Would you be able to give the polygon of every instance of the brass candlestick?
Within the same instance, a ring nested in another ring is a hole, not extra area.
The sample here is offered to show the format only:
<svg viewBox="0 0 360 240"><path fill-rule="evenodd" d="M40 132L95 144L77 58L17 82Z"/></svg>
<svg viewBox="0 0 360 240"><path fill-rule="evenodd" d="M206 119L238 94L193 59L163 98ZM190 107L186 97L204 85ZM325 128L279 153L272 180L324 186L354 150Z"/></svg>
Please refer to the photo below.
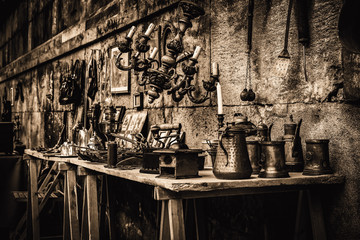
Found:
<svg viewBox="0 0 360 240"><path fill-rule="evenodd" d="M217 114L218 124L218 129L222 128L224 125L224 115L226 114Z"/></svg>

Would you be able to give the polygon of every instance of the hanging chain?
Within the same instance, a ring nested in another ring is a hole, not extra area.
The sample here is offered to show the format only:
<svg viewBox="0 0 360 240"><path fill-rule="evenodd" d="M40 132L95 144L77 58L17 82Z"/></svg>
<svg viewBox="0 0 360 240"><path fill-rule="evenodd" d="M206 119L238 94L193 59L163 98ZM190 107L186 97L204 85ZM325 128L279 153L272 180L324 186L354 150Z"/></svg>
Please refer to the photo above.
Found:
<svg viewBox="0 0 360 240"><path fill-rule="evenodd" d="M250 90L251 88L251 69L250 58L250 54L248 51L247 55L247 59L246 74L245 85L244 87L246 90L248 86Z"/></svg>

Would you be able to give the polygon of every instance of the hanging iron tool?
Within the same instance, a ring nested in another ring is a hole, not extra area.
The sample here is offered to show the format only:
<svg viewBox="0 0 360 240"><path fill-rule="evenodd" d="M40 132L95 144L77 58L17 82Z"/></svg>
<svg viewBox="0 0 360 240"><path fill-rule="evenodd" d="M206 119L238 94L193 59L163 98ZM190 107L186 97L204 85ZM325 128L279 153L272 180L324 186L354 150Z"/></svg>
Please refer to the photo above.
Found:
<svg viewBox="0 0 360 240"><path fill-rule="evenodd" d="M3 106L3 111L1 117L3 122L11 122L12 109L11 108L11 102L7 100L7 90L5 86L4 90L3 101L4 108Z"/></svg>
<svg viewBox="0 0 360 240"><path fill-rule="evenodd" d="M293 0L289 0L287 16L285 33L284 42L284 46L282 51L278 57L276 63L275 62L275 67L273 71L272 76L281 77L285 77L286 74L290 63L290 55L287 48L288 48L288 38L290 25L292 6L293 4Z"/></svg>
<svg viewBox="0 0 360 240"><path fill-rule="evenodd" d="M308 13L309 1L307 0L295 0L295 12L297 24L298 32L298 37L299 41L303 46L303 69L304 73L305 81L308 81L307 73L306 68L306 48L309 44L309 30Z"/></svg>
<svg viewBox="0 0 360 240"><path fill-rule="evenodd" d="M23 102L24 102L23 88L22 83L20 80L17 84L15 97L15 101L18 101L20 97L22 103Z"/></svg>
<svg viewBox="0 0 360 240"><path fill-rule="evenodd" d="M243 101L253 101L255 98L255 94L252 89L251 82L251 61L250 57L252 46L252 26L253 18L254 4L254 0L249 0L248 9L248 24L247 45L247 52L246 50L247 58L246 76L245 79L245 87L243 91L242 91L240 95L240 99Z"/></svg>
<svg viewBox="0 0 360 240"><path fill-rule="evenodd" d="M86 67L86 75L84 79L84 89L83 87L84 93L84 98L83 103L84 101L83 110L83 129L81 130L79 130L79 141L78 145L83 148L80 149L84 150L87 146L88 142L90 138L90 135L87 128L87 117L88 103L87 85L87 81L89 78L90 70L92 62L92 60L91 59L89 63Z"/></svg>
<svg viewBox="0 0 360 240"><path fill-rule="evenodd" d="M51 71L49 77L49 91L47 95L46 93L46 97L52 102L54 97L54 82L53 73L54 75L53 71Z"/></svg>
<svg viewBox="0 0 360 240"><path fill-rule="evenodd" d="M89 70L89 77L88 75L89 83L89 87L87 95L93 102L96 94L98 90L98 83L97 76L98 78L97 71L97 64L95 59L93 56L93 52L91 55L91 64ZM94 51L93 49L92 51Z"/></svg>
<svg viewBox="0 0 360 240"><path fill-rule="evenodd" d="M100 103L96 103L98 104L94 104L94 106L92 118L92 123L94 132L98 138L99 137L101 140L101 142L104 149L106 148L105 143L107 140L107 138L103 132L101 132L99 125L99 120L101 116L101 108Z"/></svg>

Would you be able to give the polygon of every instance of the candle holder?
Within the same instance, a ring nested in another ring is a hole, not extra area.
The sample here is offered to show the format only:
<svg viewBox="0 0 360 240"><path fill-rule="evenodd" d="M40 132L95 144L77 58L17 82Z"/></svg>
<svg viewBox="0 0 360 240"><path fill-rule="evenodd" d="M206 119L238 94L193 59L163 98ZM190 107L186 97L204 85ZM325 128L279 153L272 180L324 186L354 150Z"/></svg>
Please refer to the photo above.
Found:
<svg viewBox="0 0 360 240"><path fill-rule="evenodd" d="M218 129L222 128L224 125L224 115L226 114L217 114L218 124Z"/></svg>
<svg viewBox="0 0 360 240"><path fill-rule="evenodd" d="M149 90L146 92L148 96L148 102L153 103L155 99L159 98L163 90L167 90L167 94L172 96L173 101L180 102L186 94L192 103L200 104L209 99L208 94L216 90L215 84L218 79L218 71L212 74L209 80L203 81L203 87L207 93L197 98L194 94L196 87L192 82L197 71L196 67L197 61L201 49L198 45L193 52L184 51L183 37L187 29L192 27L191 20L205 14L204 10L195 3L188 1L180 1L179 6L182 10L182 15L179 19L177 32L175 37L165 45L167 50L160 63L154 59L157 53L157 48L151 53L149 58L140 59L141 53L145 53L151 48L146 44L150 39L150 35L155 26L151 24L144 35L134 44L137 51L130 61L130 65L126 66L121 63L121 54L131 52L132 37L134 33L134 28L129 32L124 41L120 42L119 47L120 53L117 57L115 65L118 69L125 71L129 71L133 69L138 72L143 72L138 81L139 86L149 86ZM163 44L167 42L166 39L171 29L169 26L164 29ZM181 67L183 74L179 74L176 69L179 63L182 63Z"/></svg>

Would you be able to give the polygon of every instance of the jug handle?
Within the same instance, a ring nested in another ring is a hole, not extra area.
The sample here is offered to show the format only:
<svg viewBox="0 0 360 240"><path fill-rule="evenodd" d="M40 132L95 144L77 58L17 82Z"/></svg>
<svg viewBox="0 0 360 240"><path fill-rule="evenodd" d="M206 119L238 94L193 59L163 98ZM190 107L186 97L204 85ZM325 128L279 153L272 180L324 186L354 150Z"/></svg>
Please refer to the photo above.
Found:
<svg viewBox="0 0 360 240"><path fill-rule="evenodd" d="M314 153L311 151L307 151L306 154L306 161L310 162L313 158Z"/></svg>
<svg viewBox="0 0 360 240"><path fill-rule="evenodd" d="M223 136L224 135L226 134L228 129L230 128L226 127L223 133L220 135L219 144L222 150L223 150L226 157L227 161L225 166L227 166L229 162L228 159L228 154L225 148L224 147L222 142Z"/></svg>
<svg viewBox="0 0 360 240"><path fill-rule="evenodd" d="M297 157L299 154L299 148L301 148L300 132L301 122L302 124L302 119L300 119L296 127L295 136L293 141L292 152L292 157Z"/></svg>
<svg viewBox="0 0 360 240"><path fill-rule="evenodd" d="M273 122L272 125L271 123L268 129L267 136L268 141L271 141L271 131L273 126Z"/></svg>

